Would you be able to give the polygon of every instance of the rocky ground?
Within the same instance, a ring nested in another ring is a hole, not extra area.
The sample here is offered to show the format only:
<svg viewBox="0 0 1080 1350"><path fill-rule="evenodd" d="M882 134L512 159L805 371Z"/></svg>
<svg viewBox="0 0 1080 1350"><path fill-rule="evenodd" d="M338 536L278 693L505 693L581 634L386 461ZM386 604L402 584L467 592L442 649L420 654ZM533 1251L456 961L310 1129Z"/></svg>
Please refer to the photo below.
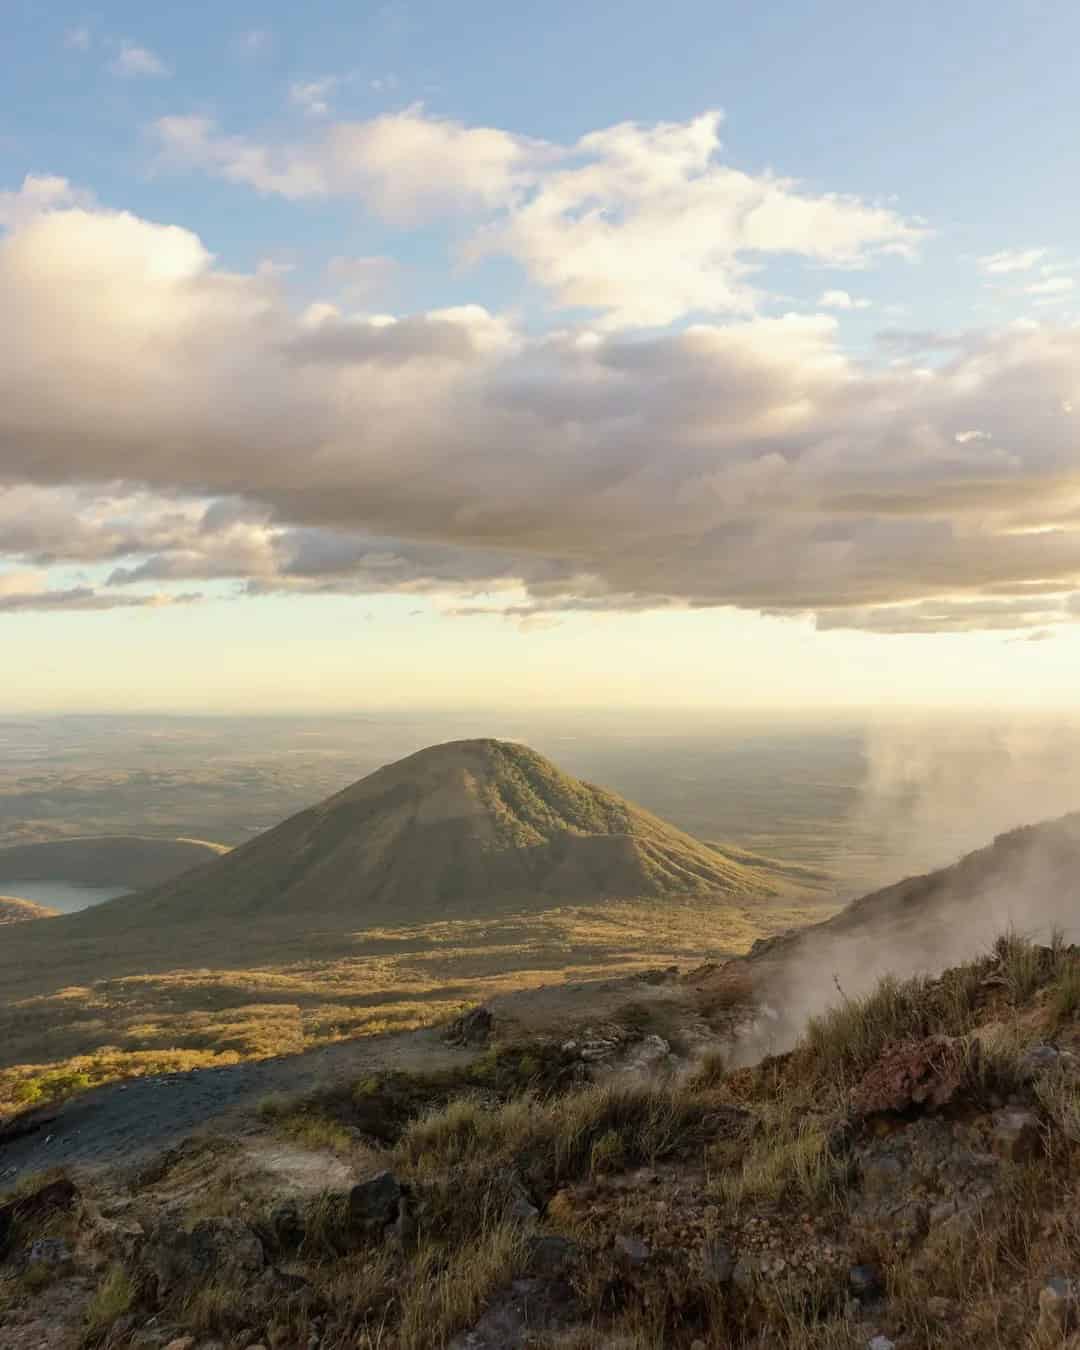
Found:
<svg viewBox="0 0 1080 1350"><path fill-rule="evenodd" d="M737 1050L717 1047L755 1016L713 972L666 972L494 1005L426 1038L387 1038L388 1060L374 1049L236 1084L220 1097L178 1084L114 1090L5 1145L0 1165L20 1169L0 1210L0 1344L7 1350L109 1347L149 1350L465 1350L821 1347L852 1350L1080 1346L1080 950L1005 940L988 957L934 979L885 984L815 1020L793 1052L737 1069ZM184 1105L165 1149L135 1128L142 1151L118 1152L123 1129L174 1091ZM229 1109L194 1130L197 1103Z"/></svg>

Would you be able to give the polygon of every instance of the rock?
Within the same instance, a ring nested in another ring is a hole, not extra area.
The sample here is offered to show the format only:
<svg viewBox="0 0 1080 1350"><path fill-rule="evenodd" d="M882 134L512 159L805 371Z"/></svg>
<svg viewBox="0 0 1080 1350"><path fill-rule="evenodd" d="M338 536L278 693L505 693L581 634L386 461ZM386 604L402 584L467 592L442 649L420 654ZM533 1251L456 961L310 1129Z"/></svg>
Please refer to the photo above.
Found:
<svg viewBox="0 0 1080 1350"><path fill-rule="evenodd" d="M1039 1326L1041 1331L1060 1334L1069 1331L1077 1323L1077 1314L1080 1303L1080 1283L1067 1277L1057 1276L1048 1280L1039 1293Z"/></svg>
<svg viewBox="0 0 1080 1350"><path fill-rule="evenodd" d="M193 1350L196 1345L196 1338L190 1335L186 1335L175 1339L165 1346L164 1350Z"/></svg>
<svg viewBox="0 0 1080 1350"><path fill-rule="evenodd" d="M449 1043L467 1046L481 1046L486 1045L490 1036L494 1020L490 1010L478 1005L453 1021L445 1033L445 1038Z"/></svg>
<svg viewBox="0 0 1080 1350"><path fill-rule="evenodd" d="M71 1250L67 1243L59 1238L45 1237L33 1241L25 1254L25 1268L29 1271L49 1271L58 1274L71 1269L73 1262Z"/></svg>
<svg viewBox="0 0 1080 1350"><path fill-rule="evenodd" d="M867 1344L867 1350L896 1350L896 1343L884 1335L878 1334L871 1338Z"/></svg>
<svg viewBox="0 0 1080 1350"><path fill-rule="evenodd" d="M567 1274L580 1260L580 1248L570 1240L553 1235L543 1235L532 1238L529 1243L528 1269L530 1274L547 1278L560 1278Z"/></svg>
<svg viewBox="0 0 1080 1350"><path fill-rule="evenodd" d="M525 1345L533 1345L536 1334L560 1330L576 1320L581 1311L572 1287L563 1281L529 1278L514 1280L509 1287L496 1292L477 1324L471 1330L453 1338L448 1350L524 1350Z"/></svg>
<svg viewBox="0 0 1080 1350"><path fill-rule="evenodd" d="M397 1217L403 1189L396 1177L389 1170L384 1170L353 1187L349 1194L348 1204L350 1217L353 1224L370 1232L380 1231L390 1225Z"/></svg>
<svg viewBox="0 0 1080 1350"><path fill-rule="evenodd" d="M266 1263L262 1242L249 1226L238 1219L214 1218L199 1221L189 1232L168 1219L159 1224L145 1250L145 1259L156 1279L159 1296L164 1297L172 1290L211 1279L241 1283L262 1271Z"/></svg>
<svg viewBox="0 0 1080 1350"><path fill-rule="evenodd" d="M1040 1155L1043 1148L1042 1133L1038 1117L1032 1112L1022 1108L1008 1107L994 1113L994 1123L990 1141L993 1152L1000 1157L1015 1162L1028 1161Z"/></svg>
<svg viewBox="0 0 1080 1350"><path fill-rule="evenodd" d="M880 1297L884 1290L884 1280L880 1268L870 1263L851 1266L848 1273L848 1285L855 1298L861 1301L871 1300Z"/></svg>
<svg viewBox="0 0 1080 1350"><path fill-rule="evenodd" d="M963 1083L968 1056L972 1053L959 1038L934 1036L920 1040L903 1040L887 1045L853 1091L851 1098L852 1109L861 1117L906 1111L914 1106L939 1107L950 1101Z"/></svg>
<svg viewBox="0 0 1080 1350"><path fill-rule="evenodd" d="M629 1261L631 1265L641 1265L648 1261L651 1254L649 1246L642 1240L631 1235L620 1235L616 1236L614 1245L617 1251Z"/></svg>

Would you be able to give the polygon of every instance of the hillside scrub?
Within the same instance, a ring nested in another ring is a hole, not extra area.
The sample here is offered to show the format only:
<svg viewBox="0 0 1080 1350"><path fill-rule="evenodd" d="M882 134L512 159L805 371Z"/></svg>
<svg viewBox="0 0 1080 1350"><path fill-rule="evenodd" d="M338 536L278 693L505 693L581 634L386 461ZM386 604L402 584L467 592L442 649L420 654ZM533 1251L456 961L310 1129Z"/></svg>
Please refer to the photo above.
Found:
<svg viewBox="0 0 1080 1350"><path fill-rule="evenodd" d="M464 1350L465 1345L500 1345L495 1329L528 1325L533 1347L604 1350L761 1350L779 1344L801 1350L863 1350L878 1335L902 1349L1071 1346L1070 1280L1080 1278L1080 1023L1076 1001L1060 993L1080 977L1080 951L1057 943L1041 949L1010 935L985 957L933 980L887 981L863 1000L840 1000L789 1054L729 1072L716 1060L696 1071L582 1085L553 1045L498 1046L466 1073L370 1076L341 1091L266 1103L260 1129L318 1151L329 1145L358 1160L357 1187L284 1204L263 1182L243 1178L239 1140L224 1152L204 1144L133 1182L131 1202L152 1233L159 1214L187 1195L187 1223L228 1256L251 1249L250 1265L222 1263L210 1284L155 1283L154 1241L110 1252L82 1330L87 1346L121 1345L108 1326L154 1324L238 1347L306 1345L313 1334L323 1350ZM3 1296L23 1307L36 1295L6 1281Z"/></svg>

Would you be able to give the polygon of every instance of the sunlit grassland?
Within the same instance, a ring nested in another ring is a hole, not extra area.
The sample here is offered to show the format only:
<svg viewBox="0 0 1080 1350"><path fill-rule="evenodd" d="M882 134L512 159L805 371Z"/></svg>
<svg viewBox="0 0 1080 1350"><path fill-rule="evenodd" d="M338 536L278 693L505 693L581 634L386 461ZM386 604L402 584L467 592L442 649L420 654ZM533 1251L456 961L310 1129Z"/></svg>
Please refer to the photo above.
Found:
<svg viewBox="0 0 1080 1350"><path fill-rule="evenodd" d="M694 901L628 902L557 908L540 913L348 932L277 930L261 923L247 931L204 929L184 931L185 962L178 966L166 937L142 934L49 944L48 920L18 954L0 949L0 1112L61 1091L65 1075L80 1075L78 1087L138 1074L193 1068L302 1051L348 1037L411 1029L452 1016L465 1006L519 988L618 974L659 965L691 966L743 950L757 937L828 915L822 903Z"/></svg>

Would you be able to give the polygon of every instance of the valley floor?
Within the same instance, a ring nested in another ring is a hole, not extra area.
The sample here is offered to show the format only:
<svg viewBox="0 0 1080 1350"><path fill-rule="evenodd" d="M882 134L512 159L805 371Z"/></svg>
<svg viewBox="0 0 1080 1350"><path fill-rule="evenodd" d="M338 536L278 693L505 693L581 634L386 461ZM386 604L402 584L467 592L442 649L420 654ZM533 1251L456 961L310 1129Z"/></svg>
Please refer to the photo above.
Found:
<svg viewBox="0 0 1080 1350"><path fill-rule="evenodd" d="M463 1007L518 989L622 974L667 964L693 965L745 951L755 939L827 917L837 907L813 897L806 900L666 901L662 907L629 901L399 928L384 927L350 932L305 932L263 924L220 931L211 926L183 930L181 961L176 934L135 933L63 940L47 923L26 925L0 945L0 1116L26 1105L114 1079L218 1067L253 1059L293 1054L356 1037L414 1029L453 1015Z"/></svg>

